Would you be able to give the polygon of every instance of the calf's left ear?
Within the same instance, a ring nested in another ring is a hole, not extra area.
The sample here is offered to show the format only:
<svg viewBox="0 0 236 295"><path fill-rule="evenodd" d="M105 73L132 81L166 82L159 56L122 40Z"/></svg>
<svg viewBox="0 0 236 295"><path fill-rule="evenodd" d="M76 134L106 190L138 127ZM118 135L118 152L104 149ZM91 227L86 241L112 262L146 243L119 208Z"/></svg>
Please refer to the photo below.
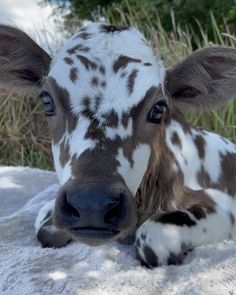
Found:
<svg viewBox="0 0 236 295"><path fill-rule="evenodd" d="M33 90L37 90L44 75L48 71L51 58L48 54L27 35L22 31L16 28L10 27L11 26L0 25L0 85L1 85L7 88L17 88L25 91L29 89Z"/></svg>
<svg viewBox="0 0 236 295"><path fill-rule="evenodd" d="M211 108L221 104L230 99L236 97L236 49L231 47L216 46L198 50L174 67L168 71L165 80L165 87L173 102L178 105L182 103L202 109Z"/></svg>

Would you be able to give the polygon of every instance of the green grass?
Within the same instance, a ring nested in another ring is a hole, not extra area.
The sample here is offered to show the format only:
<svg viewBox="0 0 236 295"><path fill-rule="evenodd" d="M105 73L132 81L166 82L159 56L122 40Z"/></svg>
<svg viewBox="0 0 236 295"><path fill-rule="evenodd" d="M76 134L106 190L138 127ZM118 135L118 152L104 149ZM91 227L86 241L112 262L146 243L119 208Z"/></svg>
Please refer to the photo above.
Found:
<svg viewBox="0 0 236 295"><path fill-rule="evenodd" d="M52 161L50 147L50 140L48 132L47 124L41 104L36 98L28 97L18 94L1 94L0 99L0 164L11 165L20 165L44 168L52 168ZM172 12L173 32L167 33L163 28L158 13L151 6L148 11L141 7L136 10L132 9L127 0L127 9L128 13L124 13L118 6L114 7L106 12L106 17L110 22L123 25L131 25L136 27L142 32L151 43L154 48L161 56L167 68L172 66L180 61L193 51L192 43L199 48L216 44L235 46L235 40L223 35L216 23L213 15L211 15L212 26L214 30L214 40L210 40L201 28L200 23L201 37L197 36L186 26L185 30L181 30L175 22L174 14ZM217 132L235 142L236 142L236 101L229 103L218 110L207 113L188 112L186 115L187 119L195 125L211 131ZM224 32L230 35L229 29L225 27Z"/></svg>

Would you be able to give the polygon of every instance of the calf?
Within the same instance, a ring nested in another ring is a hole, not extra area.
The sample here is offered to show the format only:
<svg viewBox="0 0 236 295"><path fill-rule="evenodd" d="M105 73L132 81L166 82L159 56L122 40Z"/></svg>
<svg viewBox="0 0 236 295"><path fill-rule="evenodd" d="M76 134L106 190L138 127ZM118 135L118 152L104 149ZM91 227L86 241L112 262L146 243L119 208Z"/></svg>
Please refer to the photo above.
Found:
<svg viewBox="0 0 236 295"><path fill-rule="evenodd" d="M62 247L72 240L79 240L92 245L100 244L110 240L117 240L128 243L135 243L136 254L141 263L151 268L159 265L180 263L187 252L195 247L232 238L236 240L236 148L234 144L218 135L196 129L186 122L177 109L185 104L197 109L204 109L219 105L236 95L236 49L217 46L196 51L176 66L166 71L160 59L149 46L143 35L134 28L94 23L82 28L68 41L62 47L52 59L22 31L6 26L0 26L0 83L10 88L14 87L35 90L43 100L52 138L52 149L55 166L61 187L56 200L45 205L40 211L35 223L37 237L44 247Z"/></svg>

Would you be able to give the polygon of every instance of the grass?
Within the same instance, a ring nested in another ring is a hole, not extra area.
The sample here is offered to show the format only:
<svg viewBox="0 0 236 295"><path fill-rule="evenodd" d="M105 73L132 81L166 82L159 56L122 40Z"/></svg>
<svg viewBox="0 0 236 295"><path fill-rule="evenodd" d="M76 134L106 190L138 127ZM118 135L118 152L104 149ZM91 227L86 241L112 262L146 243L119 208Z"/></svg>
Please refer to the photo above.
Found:
<svg viewBox="0 0 236 295"><path fill-rule="evenodd" d="M0 98L0 165L20 165L36 167L46 169L46 168L52 169L52 161L50 149L50 140L46 121L41 102L32 97L27 97L19 94L2 92ZM125 14L117 5L106 12L106 17L110 22L123 25L133 25L143 32L154 48L161 56L164 61L166 66L169 67L179 62L193 51L193 42L197 48L217 44L235 46L235 40L227 36L231 33L226 26L223 35L216 23L213 14L210 15L214 32L214 40L209 40L199 24L200 36L187 27L183 30L179 28L175 21L174 15L172 12L173 31L168 34L163 28L157 11L154 11L150 6L148 10L142 6L137 10L130 7L127 0L127 11ZM196 126L219 133L233 141L236 142L236 102L230 102L218 110L207 113L187 112L186 118Z"/></svg>

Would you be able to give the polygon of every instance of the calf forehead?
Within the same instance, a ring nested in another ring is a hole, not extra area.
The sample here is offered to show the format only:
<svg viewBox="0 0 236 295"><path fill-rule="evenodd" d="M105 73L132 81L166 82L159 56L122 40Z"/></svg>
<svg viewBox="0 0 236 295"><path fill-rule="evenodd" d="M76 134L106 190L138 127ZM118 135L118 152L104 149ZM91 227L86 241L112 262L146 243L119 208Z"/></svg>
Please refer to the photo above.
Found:
<svg viewBox="0 0 236 295"><path fill-rule="evenodd" d="M82 111L85 106L90 108L95 114L97 118L101 115L112 110L121 115L128 110L139 103L149 88L159 86L164 79L165 71L161 61L153 52L140 32L133 28L116 28L106 25L98 23L94 23L86 27L83 27L77 34L67 41L57 54L52 64L49 76L54 78L58 84L69 92L70 103L73 111L78 114Z"/></svg>

